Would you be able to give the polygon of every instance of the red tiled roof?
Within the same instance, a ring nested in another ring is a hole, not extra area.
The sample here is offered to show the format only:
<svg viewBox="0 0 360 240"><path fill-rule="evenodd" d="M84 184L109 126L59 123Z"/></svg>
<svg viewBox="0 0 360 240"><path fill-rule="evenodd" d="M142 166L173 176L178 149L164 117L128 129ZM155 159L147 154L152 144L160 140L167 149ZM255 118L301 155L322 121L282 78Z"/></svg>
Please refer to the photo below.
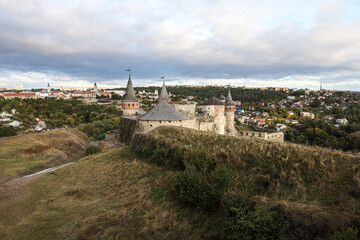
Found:
<svg viewBox="0 0 360 240"><path fill-rule="evenodd" d="M34 93L5 93L4 96L33 96L36 94Z"/></svg>

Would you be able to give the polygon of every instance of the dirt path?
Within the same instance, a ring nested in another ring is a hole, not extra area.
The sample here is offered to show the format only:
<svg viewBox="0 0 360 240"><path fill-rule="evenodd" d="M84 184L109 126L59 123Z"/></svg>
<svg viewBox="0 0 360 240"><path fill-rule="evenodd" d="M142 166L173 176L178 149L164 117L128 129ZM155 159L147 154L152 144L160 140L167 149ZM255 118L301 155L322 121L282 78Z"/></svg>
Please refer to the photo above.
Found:
<svg viewBox="0 0 360 240"><path fill-rule="evenodd" d="M6 182L0 185L0 202L4 201L15 200L16 200L22 197L24 192L24 186L40 177L41 176L49 172L51 172L74 163L75 162L71 162L71 163L64 164L59 166L43 170L39 172L33 174L18 178L13 179Z"/></svg>

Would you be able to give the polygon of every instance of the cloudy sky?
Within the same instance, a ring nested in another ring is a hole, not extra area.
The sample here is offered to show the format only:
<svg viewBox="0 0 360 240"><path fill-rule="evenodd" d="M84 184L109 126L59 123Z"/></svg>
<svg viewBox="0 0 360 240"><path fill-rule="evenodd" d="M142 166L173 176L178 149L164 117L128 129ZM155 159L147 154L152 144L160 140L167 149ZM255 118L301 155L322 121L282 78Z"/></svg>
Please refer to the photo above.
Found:
<svg viewBox="0 0 360 240"><path fill-rule="evenodd" d="M96 81L100 87L117 87L126 85L127 74L124 70L131 65L133 72L133 81L135 86L160 85L160 77L165 74L168 84L229 84L243 86L274 86L318 89L320 79L326 89L360 90L360 0L354 0L171 0L0 0L0 87L12 87L16 84L22 84L25 88L44 87L49 82L53 87L66 86L90 86Z"/></svg>

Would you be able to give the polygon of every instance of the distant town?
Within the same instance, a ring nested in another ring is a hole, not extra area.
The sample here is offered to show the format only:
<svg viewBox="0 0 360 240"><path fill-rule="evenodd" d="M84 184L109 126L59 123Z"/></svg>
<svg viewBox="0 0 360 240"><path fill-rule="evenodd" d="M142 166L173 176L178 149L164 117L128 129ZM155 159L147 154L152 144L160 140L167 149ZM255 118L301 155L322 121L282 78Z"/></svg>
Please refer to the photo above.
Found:
<svg viewBox="0 0 360 240"><path fill-rule="evenodd" d="M196 85L168 86L169 96L173 102L178 102L184 104L195 104L200 113L202 103L213 96L223 101L228 89L231 89L235 107L235 126L238 131L250 136L261 137L261 134L249 134L245 132L284 132L284 140L297 143L315 145L340 149L346 149L346 139L349 134L360 130L359 93L354 92L334 91L324 90L320 84L319 90L283 88L277 87L245 87L210 85L206 86ZM21 85L15 85L13 89L0 88L0 121L4 127L11 127L17 130L13 132L40 132L59 127L72 127L80 124L91 123L93 119L82 119L71 116L80 112L70 112L62 117L63 122L50 115L32 113L33 119L22 118L20 110L15 105L16 99L41 101L58 101L76 100L78 104L106 106L114 108L112 117L119 117L123 114L121 100L125 93L126 88L108 89L99 88L95 82L93 87L81 90L77 88L62 87L55 89L48 84L44 84L46 88L40 89L24 90ZM135 87L136 95L139 100L139 107L145 114L155 106L161 90L159 87ZM28 102L30 109L33 102Z"/></svg>

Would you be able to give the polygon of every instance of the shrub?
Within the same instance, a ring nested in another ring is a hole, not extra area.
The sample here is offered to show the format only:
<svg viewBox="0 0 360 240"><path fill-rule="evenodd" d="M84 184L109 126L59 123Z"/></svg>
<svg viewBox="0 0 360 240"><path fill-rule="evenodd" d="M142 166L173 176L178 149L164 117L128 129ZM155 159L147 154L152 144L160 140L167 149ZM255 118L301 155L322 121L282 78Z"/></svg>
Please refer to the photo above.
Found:
<svg viewBox="0 0 360 240"><path fill-rule="evenodd" d="M86 148L86 154L87 156L90 155L97 153L100 153L101 152L101 148L94 146L90 146Z"/></svg>
<svg viewBox="0 0 360 240"><path fill-rule="evenodd" d="M82 131L89 137L93 137L103 135L106 131L113 130L118 128L118 124L116 123L115 119L104 119L106 120L99 121L95 121L85 125L83 129L80 131Z"/></svg>
<svg viewBox="0 0 360 240"><path fill-rule="evenodd" d="M201 151L194 149L191 150L186 152L184 158L186 165L193 166L195 167L197 171L210 171L214 168L215 164L210 154L206 153L205 151Z"/></svg>
<svg viewBox="0 0 360 240"><path fill-rule="evenodd" d="M284 219L284 215L276 211L272 211L267 209L263 206L262 206L252 210L245 208L230 208L224 223L224 228L222 238L228 240L239 240L244 239L249 240L254 239L258 240L263 239L263 240L294 239L298 239L291 234L292 224L289 219Z"/></svg>
<svg viewBox="0 0 360 240"><path fill-rule="evenodd" d="M346 228L341 231L336 232L331 236L330 240L356 240L360 238L359 231L357 228L352 228L348 227L350 228Z"/></svg>
<svg viewBox="0 0 360 240"><path fill-rule="evenodd" d="M157 140L151 139L147 139L143 136L137 135L135 139L132 142L133 150L139 154L149 159L150 162L168 168L175 170L185 170L184 157L184 149L180 148L177 146L166 145L164 142ZM143 137L145 139L139 139ZM139 145L138 142L142 142Z"/></svg>
<svg viewBox="0 0 360 240"><path fill-rule="evenodd" d="M230 175L227 169L221 168L218 170L212 172L211 174L204 171L197 171L196 166L189 166L183 173L176 178L173 192L177 199L184 204L190 207L199 208L205 211L211 211L217 209L221 205L221 201L224 195L225 190L227 189L230 178Z"/></svg>
<svg viewBox="0 0 360 240"><path fill-rule="evenodd" d="M9 127L4 127L0 126L0 137L4 137L15 136L17 134L17 130L11 126Z"/></svg>

